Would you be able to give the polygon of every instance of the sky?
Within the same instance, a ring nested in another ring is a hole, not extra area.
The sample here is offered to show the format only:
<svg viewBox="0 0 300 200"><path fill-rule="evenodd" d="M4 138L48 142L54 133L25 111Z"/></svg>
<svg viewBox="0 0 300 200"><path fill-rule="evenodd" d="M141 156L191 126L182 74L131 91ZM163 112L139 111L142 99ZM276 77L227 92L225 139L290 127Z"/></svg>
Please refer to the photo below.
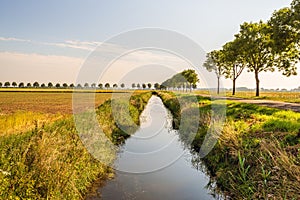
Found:
<svg viewBox="0 0 300 200"><path fill-rule="evenodd" d="M64 0L66 1L52 0L44 1L32 0L22 1L0 0L0 82L10 81L23 82L62 82L73 83L77 81L82 69L100 44L101 45L105 42L108 47L106 52L100 55L104 57L110 55L114 49L117 53L119 48L111 48L110 39L131 30L152 27L169 30L185 36L201 47L206 52L216 49L220 49L226 42L231 41L239 30L239 25L246 21L251 22L269 19L274 10L289 6L291 0L254 0L250 1L242 0L195 0L183 1L179 0L151 1L134 0L128 1ZM189 63L177 56L161 51L137 50L121 57L110 65L110 69L105 71L98 79L99 82L119 83L123 81L128 85L132 82L161 82L175 73L189 67ZM300 86L299 75L287 78L278 73L260 73L261 87L266 88L285 88L290 89ZM254 75L245 71L237 81L237 87L255 88ZM231 87L231 81L223 79L223 85L227 88ZM199 87L205 87L204 81L200 81ZM159 68L161 72L157 74Z"/></svg>

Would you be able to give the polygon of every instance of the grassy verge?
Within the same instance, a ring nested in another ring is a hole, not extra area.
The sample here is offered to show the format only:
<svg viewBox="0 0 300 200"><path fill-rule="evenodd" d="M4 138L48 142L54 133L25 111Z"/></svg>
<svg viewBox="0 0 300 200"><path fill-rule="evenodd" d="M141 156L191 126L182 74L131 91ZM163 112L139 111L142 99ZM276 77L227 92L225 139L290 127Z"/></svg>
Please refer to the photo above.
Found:
<svg viewBox="0 0 300 200"><path fill-rule="evenodd" d="M226 94L227 97L241 98L245 99L262 100L270 100L286 102L293 103L300 103L300 92L286 92L266 91L262 91L260 92L260 96L258 97L255 96L255 91L237 91L235 95L232 95L232 93L227 91ZM207 90L200 90L193 93L197 94L210 95L210 92Z"/></svg>
<svg viewBox="0 0 300 200"><path fill-rule="evenodd" d="M233 199L300 199L300 113L296 113L291 111L286 111L249 104L232 102L227 101L227 116L226 121L217 143L209 154L201 160L208 172L216 183L218 187L224 194L229 196ZM211 104L209 100L205 98L199 98L200 120L200 127L192 143L192 149L196 152L199 150L210 125L210 116ZM176 107L172 107L168 101L177 102L171 93L160 95L168 108L174 113L182 112Z"/></svg>
<svg viewBox="0 0 300 200"><path fill-rule="evenodd" d="M83 199L90 185L96 180L103 180L112 175L113 175L112 169L104 165L90 155L82 143L77 133L74 121L72 117L67 115L58 119L54 118L47 118L47 115L39 114L30 114L28 120L25 116L24 112L18 113L9 116L12 122L8 130L5 126L1 126L0 145L0 199ZM113 120L109 102L107 102L97 108L99 122L108 125L104 131L115 143L119 143L124 140L125 132L120 131ZM139 115L150 97L151 93L137 94L131 98L130 109L130 114L133 118L135 123L139 124ZM109 150L102 153L107 157L114 159L115 155L110 154ZM124 126L128 125L126 121L122 121ZM8 114L1 120L7 120Z"/></svg>

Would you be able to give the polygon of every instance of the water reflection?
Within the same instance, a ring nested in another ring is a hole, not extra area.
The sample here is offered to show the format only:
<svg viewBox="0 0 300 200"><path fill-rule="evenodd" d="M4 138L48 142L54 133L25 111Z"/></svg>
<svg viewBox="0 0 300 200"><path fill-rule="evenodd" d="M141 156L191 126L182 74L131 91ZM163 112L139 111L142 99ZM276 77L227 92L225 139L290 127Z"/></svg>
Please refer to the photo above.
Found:
<svg viewBox="0 0 300 200"><path fill-rule="evenodd" d="M160 98L153 96L146 107L141 116L141 127L134 135L127 139L121 150L115 163L116 171L115 178L108 181L103 187L98 189L100 196L88 199L141 199L145 200L160 199L168 199L177 200L187 199L191 200L195 199L199 200L218 199L212 195L211 190L206 187L209 182L209 178L199 167L195 167L195 159L196 153L192 154L186 143L181 140L177 131L172 129L172 117L169 112L164 106Z"/></svg>

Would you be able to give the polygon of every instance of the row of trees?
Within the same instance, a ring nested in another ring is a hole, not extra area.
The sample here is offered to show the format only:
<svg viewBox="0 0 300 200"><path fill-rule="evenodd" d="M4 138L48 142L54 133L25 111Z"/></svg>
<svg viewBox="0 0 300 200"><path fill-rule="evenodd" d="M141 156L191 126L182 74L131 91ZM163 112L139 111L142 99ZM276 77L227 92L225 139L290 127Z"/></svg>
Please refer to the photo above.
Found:
<svg viewBox="0 0 300 200"><path fill-rule="evenodd" d="M69 84L69 85L66 83L61 84L59 83L54 84L51 82L50 82L47 84L41 83L43 84L41 84L36 81L33 84L29 83L25 84L24 82L20 82L18 85L16 82L5 82L4 85L1 81L0 83L0 87L13 87L26 88L24 87L31 88L77 88L98 88L100 89L107 88L107 89L112 87L115 88L119 88L118 84L114 84L106 83L105 84L99 83L98 85L95 83L90 84L88 83L74 85L75 84ZM146 89L146 88L150 89L152 88L152 84L150 83L145 84L144 82L143 84L137 83L132 83L131 87L134 89L136 88L141 89ZM162 88L160 84L158 83L156 83L153 85L155 89L160 89ZM123 83L119 85L121 88L125 88L125 84Z"/></svg>
<svg viewBox="0 0 300 200"><path fill-rule="evenodd" d="M246 22L241 25L239 33L235 35L234 40L227 43L219 50L210 51L207 55L207 59L204 65L208 71L212 71L216 74L218 82L218 94L219 92L219 82L221 77L230 78L233 83L233 89L232 94L235 95L236 80L246 68L248 72L253 72L256 83L256 96L259 96L259 90L260 86L259 73L268 71L273 72L277 69L280 72L285 76L297 75L296 63L298 63L300 56L300 0L293 0L290 7L281 9L274 12L271 18L266 22L261 21L257 23Z"/></svg>
<svg viewBox="0 0 300 200"><path fill-rule="evenodd" d="M196 88L197 86L197 82L199 82L198 76L195 70L189 69L187 69L175 75L169 79L168 79L161 84L162 89L167 88L176 88L179 90L181 87L184 91L185 88L186 90L189 88L191 92L192 87L193 88Z"/></svg>

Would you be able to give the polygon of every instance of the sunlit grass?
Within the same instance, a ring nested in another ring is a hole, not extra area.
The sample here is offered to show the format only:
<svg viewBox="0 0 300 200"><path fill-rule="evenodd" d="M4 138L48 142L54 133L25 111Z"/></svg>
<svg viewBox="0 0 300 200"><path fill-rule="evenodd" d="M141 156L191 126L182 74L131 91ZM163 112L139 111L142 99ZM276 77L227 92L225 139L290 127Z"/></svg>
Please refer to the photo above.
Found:
<svg viewBox="0 0 300 200"><path fill-rule="evenodd" d="M64 115L60 114L43 113L31 111L15 111L11 113L3 113L0 118L0 199L83 199L92 183L96 180L104 180L108 177L113 177L113 170L105 164L113 162L116 155L112 150L100 145L96 148L101 152L101 159L106 159L101 162L93 157L83 144L77 133L74 120L72 116L68 114ZM107 127L103 130L114 143L118 143L125 140L119 136L125 135L116 125L110 109L110 102L106 102L96 108L99 118ZM130 103L130 114L136 124L139 124L139 116L150 97L151 93L142 94L140 91L137 95L132 97ZM120 124L130 127L129 121L123 120ZM39 100L45 102L55 100L51 98L44 100L45 96ZM117 98L117 105L122 105L127 102L120 103ZM104 96L101 102L104 102L108 96ZM38 96L36 92L33 96L38 99ZM118 110L122 114L122 110Z"/></svg>
<svg viewBox="0 0 300 200"><path fill-rule="evenodd" d="M229 195L233 199L298 199L300 195L300 134L300 114L292 111L287 111L250 104L227 101L227 115L226 120L217 142L212 151L201 160L205 165L208 172L216 182L218 187L217 190L221 190L225 195ZM208 99L200 96L199 101L200 117L198 133L196 134L192 143L192 147L195 152L199 151L206 135L211 125L211 104ZM166 106L179 116L182 111L173 106L167 101L175 101L175 95L171 93L167 93L161 95Z"/></svg>

